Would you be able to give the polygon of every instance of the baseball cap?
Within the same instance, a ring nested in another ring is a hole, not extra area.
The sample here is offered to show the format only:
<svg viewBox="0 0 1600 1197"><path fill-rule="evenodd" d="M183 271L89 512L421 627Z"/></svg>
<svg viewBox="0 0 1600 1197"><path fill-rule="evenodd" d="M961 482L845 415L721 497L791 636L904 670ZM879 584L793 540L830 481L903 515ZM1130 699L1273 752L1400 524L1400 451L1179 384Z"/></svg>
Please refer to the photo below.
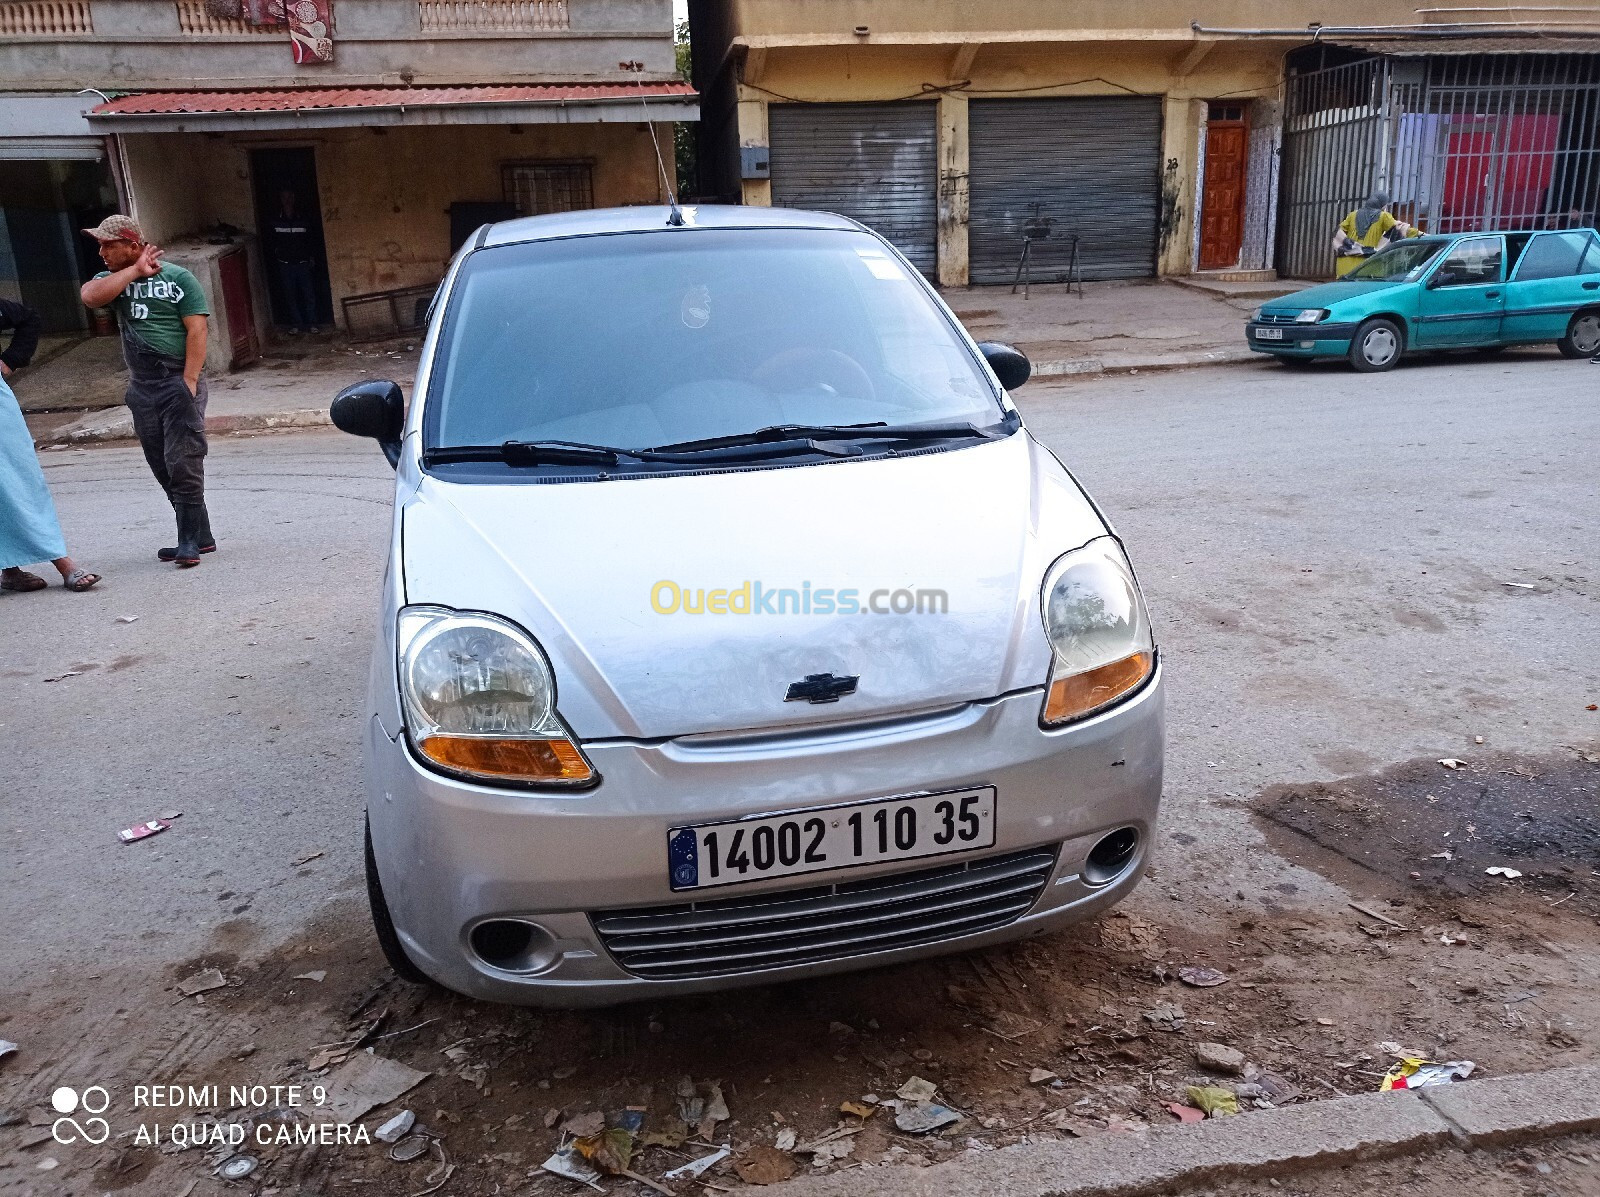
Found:
<svg viewBox="0 0 1600 1197"><path fill-rule="evenodd" d="M141 229L134 219L125 215L115 214L107 217L96 227L81 231L101 242L122 240L141 245L144 241Z"/></svg>

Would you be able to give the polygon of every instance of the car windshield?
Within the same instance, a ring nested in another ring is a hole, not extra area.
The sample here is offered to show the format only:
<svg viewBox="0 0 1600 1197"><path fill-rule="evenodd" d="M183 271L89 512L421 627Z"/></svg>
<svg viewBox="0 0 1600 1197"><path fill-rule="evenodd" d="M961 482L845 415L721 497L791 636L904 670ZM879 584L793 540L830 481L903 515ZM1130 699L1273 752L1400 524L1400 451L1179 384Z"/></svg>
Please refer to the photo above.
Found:
<svg viewBox="0 0 1600 1197"><path fill-rule="evenodd" d="M1448 243L1410 240L1392 246L1353 269L1344 277L1364 281L1415 281L1427 265Z"/></svg>
<svg viewBox="0 0 1600 1197"><path fill-rule="evenodd" d="M434 448L556 441L635 449L751 433L778 425L995 425L1004 415L980 363L916 278L878 240L862 232L819 230L667 230L532 242L475 252L462 265L440 340L425 420L425 445Z"/></svg>

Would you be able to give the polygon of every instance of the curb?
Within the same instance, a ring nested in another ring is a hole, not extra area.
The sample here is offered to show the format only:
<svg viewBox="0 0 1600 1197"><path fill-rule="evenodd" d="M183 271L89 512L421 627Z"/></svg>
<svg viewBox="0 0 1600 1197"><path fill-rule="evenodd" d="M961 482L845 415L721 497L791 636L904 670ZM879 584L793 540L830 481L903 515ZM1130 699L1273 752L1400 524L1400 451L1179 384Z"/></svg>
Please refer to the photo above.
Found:
<svg viewBox="0 0 1600 1197"><path fill-rule="evenodd" d="M1224 349L1201 355L1173 356L1158 358L1107 361L1098 357L1044 360L1034 363L1032 378L1045 378L1075 375L1118 374L1142 371L1157 371L1199 367L1242 364L1253 361L1262 356L1247 349Z"/></svg>
<svg viewBox="0 0 1600 1197"><path fill-rule="evenodd" d="M1467 1082L1421 1090L1363 1094L1200 1123L1167 1125L1132 1133L1103 1133L1086 1139L1040 1141L970 1155L926 1168L889 1165L859 1168L791 1181L780 1187L784 1197L941 1197L953 1193L1001 1197L1149 1197L1178 1188L1236 1179L1281 1177L1293 1171L1419 1152L1454 1143L1469 1147L1503 1146L1545 1137L1600 1130L1600 1064Z"/></svg>
<svg viewBox="0 0 1600 1197"><path fill-rule="evenodd" d="M332 426L327 407L263 413L209 415L204 423L208 434L224 434L257 430L304 428ZM112 415L94 417L96 422L87 427L65 426L36 442L40 447L78 445L100 442L133 439L135 435L131 415L126 408L118 408Z"/></svg>

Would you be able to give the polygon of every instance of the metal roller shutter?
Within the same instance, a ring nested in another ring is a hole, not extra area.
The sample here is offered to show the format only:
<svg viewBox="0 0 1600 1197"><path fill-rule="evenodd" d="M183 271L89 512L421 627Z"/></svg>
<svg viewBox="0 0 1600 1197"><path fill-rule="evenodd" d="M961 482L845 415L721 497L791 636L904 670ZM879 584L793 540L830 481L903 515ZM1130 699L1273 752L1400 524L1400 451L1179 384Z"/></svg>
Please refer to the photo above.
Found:
<svg viewBox="0 0 1600 1197"><path fill-rule="evenodd" d="M889 239L918 269L931 274L936 266L937 221L936 208L937 148L936 104L929 102L889 103L774 104L769 107L769 130L773 205L835 212L859 221Z"/></svg>
<svg viewBox="0 0 1600 1197"><path fill-rule="evenodd" d="M1030 256L1033 281L1064 278L1071 250L1066 237L1077 232L1082 276L1091 280L1148 277L1155 274L1160 209L1162 112L1160 97L1131 96L976 100L970 102L970 273L973 283L1010 283L1016 274L1024 222L1037 213L1052 220L1050 239L1035 242Z"/></svg>

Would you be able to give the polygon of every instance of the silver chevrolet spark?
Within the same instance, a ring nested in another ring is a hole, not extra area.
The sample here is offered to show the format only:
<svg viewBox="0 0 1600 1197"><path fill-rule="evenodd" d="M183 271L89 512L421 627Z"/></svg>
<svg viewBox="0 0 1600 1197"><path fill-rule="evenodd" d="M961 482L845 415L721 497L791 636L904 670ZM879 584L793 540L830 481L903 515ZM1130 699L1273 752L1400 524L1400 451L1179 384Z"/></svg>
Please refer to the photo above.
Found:
<svg viewBox="0 0 1600 1197"><path fill-rule="evenodd" d="M409 410L394 383L365 382L340 393L331 412L339 428L377 439L397 471L396 499L365 723L368 882L378 939L396 972L484 999L557 1006L595 1005L878 966L1035 935L1106 909L1129 893L1146 865L1163 778L1161 669L1143 599L1120 542L1072 476L1028 434L1006 391L1028 379L1028 360L1007 345L975 343L915 269L879 236L842 217L782 209L604 210L519 220L482 229L455 259L436 299Z"/></svg>

